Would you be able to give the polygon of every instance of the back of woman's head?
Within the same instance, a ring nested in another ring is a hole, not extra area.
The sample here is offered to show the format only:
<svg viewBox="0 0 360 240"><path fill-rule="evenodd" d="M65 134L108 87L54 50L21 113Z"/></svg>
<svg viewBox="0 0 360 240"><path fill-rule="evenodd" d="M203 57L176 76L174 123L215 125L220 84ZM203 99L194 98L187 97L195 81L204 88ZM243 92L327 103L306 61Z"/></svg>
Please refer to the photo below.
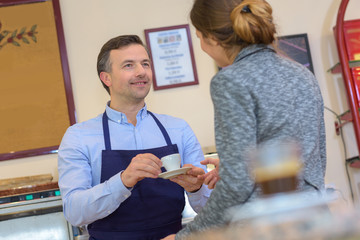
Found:
<svg viewBox="0 0 360 240"><path fill-rule="evenodd" d="M276 27L273 21L271 6L264 0L195 0L193 7L190 13L191 20L196 29L201 32L204 37L214 37L225 49L230 50L235 48L240 49L252 44L269 44L273 43L275 39Z"/></svg>

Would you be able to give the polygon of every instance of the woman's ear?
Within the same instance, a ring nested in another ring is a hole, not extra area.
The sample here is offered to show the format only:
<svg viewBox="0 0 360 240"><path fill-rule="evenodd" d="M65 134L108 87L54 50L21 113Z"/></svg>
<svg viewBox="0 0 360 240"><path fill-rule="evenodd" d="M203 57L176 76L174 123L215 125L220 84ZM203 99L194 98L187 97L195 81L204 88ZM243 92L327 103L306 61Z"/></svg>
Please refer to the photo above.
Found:
<svg viewBox="0 0 360 240"><path fill-rule="evenodd" d="M110 87L111 85L111 78L109 74L110 73L105 72L101 72L100 74L100 78L103 83L107 86Z"/></svg>
<svg viewBox="0 0 360 240"><path fill-rule="evenodd" d="M217 46L220 45L219 41L213 36L211 35L209 35L207 39L208 43L213 46Z"/></svg>

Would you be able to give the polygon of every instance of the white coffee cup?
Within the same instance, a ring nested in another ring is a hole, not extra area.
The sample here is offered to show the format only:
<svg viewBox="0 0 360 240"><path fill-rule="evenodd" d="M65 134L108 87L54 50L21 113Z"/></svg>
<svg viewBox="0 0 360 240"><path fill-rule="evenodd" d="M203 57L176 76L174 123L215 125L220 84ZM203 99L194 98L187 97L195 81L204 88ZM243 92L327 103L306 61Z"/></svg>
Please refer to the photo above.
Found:
<svg viewBox="0 0 360 240"><path fill-rule="evenodd" d="M180 168L181 162L181 158L179 153L175 153L175 154L168 155L161 158L162 163L164 168L168 171L170 171L175 170Z"/></svg>

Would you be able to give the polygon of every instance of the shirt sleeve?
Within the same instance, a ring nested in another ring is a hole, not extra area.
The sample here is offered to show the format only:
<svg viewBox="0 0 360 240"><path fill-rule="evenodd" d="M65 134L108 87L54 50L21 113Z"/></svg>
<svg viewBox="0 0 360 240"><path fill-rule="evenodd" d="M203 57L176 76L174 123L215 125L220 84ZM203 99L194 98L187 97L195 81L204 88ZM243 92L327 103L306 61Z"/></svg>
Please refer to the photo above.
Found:
<svg viewBox="0 0 360 240"><path fill-rule="evenodd" d="M193 210L198 214L205 205L210 195L211 191L212 190L208 189L207 185L203 184L201 188L197 191L194 193L192 193L186 192L188 197L189 203Z"/></svg>
<svg viewBox="0 0 360 240"><path fill-rule="evenodd" d="M131 195L131 191L124 186L121 180L120 173L115 175L103 183L93 186L91 163L85 147L81 145L81 140L78 131L74 128L70 127L67 131L64 136L58 152L59 187L60 187L63 203L63 209L65 217L73 226L80 226L88 224L107 216L117 209L121 203Z"/></svg>

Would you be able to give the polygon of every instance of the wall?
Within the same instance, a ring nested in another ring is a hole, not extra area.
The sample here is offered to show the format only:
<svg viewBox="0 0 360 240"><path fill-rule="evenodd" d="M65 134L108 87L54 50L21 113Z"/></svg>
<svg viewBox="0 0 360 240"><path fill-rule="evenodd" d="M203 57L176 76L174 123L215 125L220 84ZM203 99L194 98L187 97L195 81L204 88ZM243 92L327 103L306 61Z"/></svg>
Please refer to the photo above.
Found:
<svg viewBox="0 0 360 240"><path fill-rule="evenodd" d="M122 34L137 34L144 39L144 29L184 24L189 23L188 14L192 4L193 0L135 0L131 1L117 0L60 0L67 49L78 122L84 121L103 112L105 104L109 98L96 75L96 61L97 55L103 43L112 37ZM279 35L285 35L301 33L308 33L314 69L321 88L326 106L339 114L348 109L341 75L332 75L327 72L338 60L332 29L335 23L340 0L268 0L273 5L275 20L279 27ZM154 112L165 113L183 118L189 122L203 147L209 147L214 146L213 111L209 90L209 81L216 71L215 62L201 51L199 41L195 35L194 28L191 27L192 38L200 85L157 91L151 91L147 99L148 106ZM327 146L328 164L326 176L326 182L332 184L338 188L346 198L350 198L349 186L344 165L344 150L340 136L336 136L334 127L335 115L329 111L325 111L325 117L327 136ZM57 180L57 154L41 156L0 162L0 179L49 173ZM360 1L350 1L346 16L347 19L360 18L360 14L355 10L360 8ZM347 126L348 152L354 152L354 147L351 127Z"/></svg>

